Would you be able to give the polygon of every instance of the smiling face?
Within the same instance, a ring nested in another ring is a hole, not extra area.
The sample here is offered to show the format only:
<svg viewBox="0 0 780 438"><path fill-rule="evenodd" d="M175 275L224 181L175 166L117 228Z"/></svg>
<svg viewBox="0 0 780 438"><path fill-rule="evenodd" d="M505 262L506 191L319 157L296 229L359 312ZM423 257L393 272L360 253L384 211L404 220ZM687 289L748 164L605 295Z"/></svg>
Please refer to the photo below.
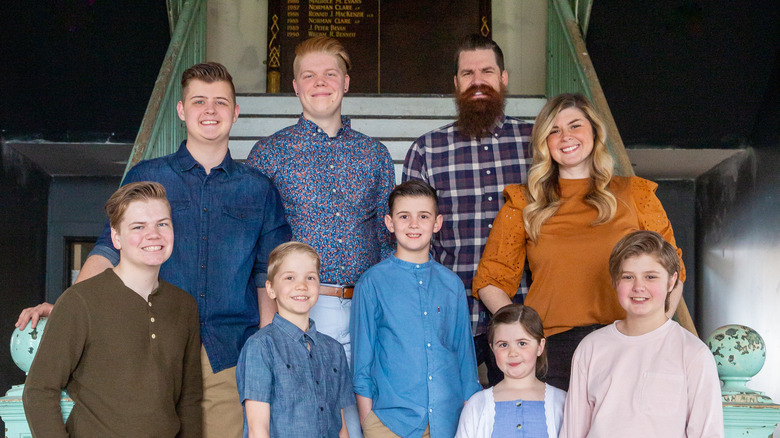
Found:
<svg viewBox="0 0 780 438"><path fill-rule="evenodd" d="M674 286L677 278L677 272L670 277L666 269L660 264L655 256L648 254L642 254L637 256L626 258L621 264L620 275L615 285L617 291L619 303L627 311L627 319L641 319L658 323L659 325L666 321L665 310L665 304L668 294Z"/></svg>
<svg viewBox="0 0 780 438"><path fill-rule="evenodd" d="M504 374L505 379L536 379L536 370L537 358L543 354L545 342L544 338L539 342L527 332L520 322L496 325L491 346L496 359L497 366Z"/></svg>
<svg viewBox="0 0 780 438"><path fill-rule="evenodd" d="M463 93L471 87L484 85L490 87L498 93L501 89L503 84L504 88L508 83L508 75L506 71L501 71L497 63L495 53L490 49L479 49L475 50L468 50L461 52L458 58L458 70L454 80L457 93ZM479 93L475 93L471 98L476 100L485 98L484 94Z"/></svg>
<svg viewBox="0 0 780 438"><path fill-rule="evenodd" d="M433 233L438 232L441 227L443 219L441 215L437 215L436 205L432 198L425 196L399 196L394 200L392 215L385 215L385 224L389 231L395 235L397 243L396 257L402 260L417 263L424 263L428 261L430 244Z"/></svg>
<svg viewBox="0 0 780 438"><path fill-rule="evenodd" d="M298 71L293 82L294 89L300 100L305 118L316 123L325 120L341 117L341 105L343 98L349 87L349 77L342 68L337 57L333 55L321 52L313 52L302 56L298 64Z"/></svg>
<svg viewBox="0 0 780 438"><path fill-rule="evenodd" d="M173 249L174 238L170 208L163 200L152 199L147 201L136 201L129 204L122 218L118 229L112 228L111 233L112 242L120 252L120 264L130 267L145 269L150 268L159 269L159 266L169 258Z"/></svg>
<svg viewBox="0 0 780 438"><path fill-rule="evenodd" d="M291 322L308 317L309 312L318 299L320 283L319 278L319 271L317 260L310 255L299 251L295 251L286 255L282 261L272 279L266 282L267 294L276 301L279 315Z"/></svg>
<svg viewBox="0 0 780 438"><path fill-rule="evenodd" d="M573 179L588 178L590 174L589 166L594 145L594 134L592 126L585 114L577 108L571 107L560 111L554 120L553 125L546 141L551 157L558 165L560 176L565 179Z"/></svg>
<svg viewBox="0 0 780 438"><path fill-rule="evenodd" d="M235 103L230 83L226 81L217 81L209 83L195 79L190 81L183 91L183 99L177 104L178 117L186 124L188 140L200 144L208 144L215 143L221 145L227 145L231 127L237 120L239 112L239 106Z"/></svg>

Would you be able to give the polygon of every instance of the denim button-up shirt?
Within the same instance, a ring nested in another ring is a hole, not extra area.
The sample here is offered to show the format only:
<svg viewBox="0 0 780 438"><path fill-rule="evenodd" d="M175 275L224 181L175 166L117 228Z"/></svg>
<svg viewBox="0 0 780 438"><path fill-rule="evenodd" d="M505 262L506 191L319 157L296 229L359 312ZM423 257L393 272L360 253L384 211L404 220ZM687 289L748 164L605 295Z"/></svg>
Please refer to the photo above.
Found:
<svg viewBox="0 0 780 438"><path fill-rule="evenodd" d="M246 399L270 403L270 436L281 438L337 438L342 425L341 409L355 404L350 373L343 347L335 340L317 331L313 320L309 319L309 330L305 332L276 313L272 323L250 338L242 351L236 371L240 399L243 405ZM244 437L248 436L245 417Z"/></svg>
<svg viewBox="0 0 780 438"><path fill-rule="evenodd" d="M450 438L455 436L459 417L465 401L482 388L478 381L477 368L464 287L457 275L433 260L419 264L407 262L391 256L367 271L357 283L353 300L351 326L354 377L353 382L355 393L373 400L373 411L383 424L400 436L421 436L429 423L431 438Z"/></svg>
<svg viewBox="0 0 780 438"><path fill-rule="evenodd" d="M316 249L322 258L321 283L354 284L365 270L391 252L391 236L384 224L384 215L388 213L387 199L394 186L394 172L392 159L386 147L379 142L352 129L348 118L342 117L342 127L335 137L330 137L315 124L301 116L297 124L286 128L256 143L246 162L271 178L283 198L285 210L295 240L307 243Z"/></svg>
<svg viewBox="0 0 780 438"><path fill-rule="evenodd" d="M171 207L174 232L173 255L161 266L160 277L188 292L197 300L202 341L214 373L235 365L245 340L258 330L259 321L257 287L264 287L267 276L267 263L270 250L290 239L290 229L285 220L280 197L272 183L258 171L234 162L228 152L221 164L206 172L187 150L185 140L175 154L141 162L128 172L123 182L156 181L165 187ZM103 256L116 265L120 255L111 243L110 228L107 223L92 253Z"/></svg>

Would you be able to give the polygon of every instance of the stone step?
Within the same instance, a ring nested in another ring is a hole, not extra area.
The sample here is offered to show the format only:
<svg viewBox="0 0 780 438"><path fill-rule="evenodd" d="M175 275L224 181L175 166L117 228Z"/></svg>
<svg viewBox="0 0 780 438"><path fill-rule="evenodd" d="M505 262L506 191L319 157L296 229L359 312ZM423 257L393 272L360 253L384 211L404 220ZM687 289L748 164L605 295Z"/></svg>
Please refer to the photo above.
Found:
<svg viewBox="0 0 780 438"><path fill-rule="evenodd" d="M343 100L342 113L352 119L352 128L380 141L388 148L395 164L397 180L400 181L401 167L408 149L414 140L427 132L452 122L457 115L453 97L448 95L387 95L383 96L369 95L349 95ZM259 140L297 122L301 109L299 99L293 94L246 94L236 96L241 110L239 119L231 130L230 148L233 159L245 160L254 144ZM537 96L508 96L505 111L510 116L532 121L546 102L545 98Z"/></svg>

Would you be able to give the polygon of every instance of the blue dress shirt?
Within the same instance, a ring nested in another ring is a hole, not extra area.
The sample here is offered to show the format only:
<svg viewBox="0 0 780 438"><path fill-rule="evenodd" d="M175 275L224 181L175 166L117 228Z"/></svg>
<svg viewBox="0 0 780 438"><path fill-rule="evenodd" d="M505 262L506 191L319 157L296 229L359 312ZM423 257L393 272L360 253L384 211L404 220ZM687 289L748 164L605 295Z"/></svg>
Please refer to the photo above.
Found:
<svg viewBox="0 0 780 438"><path fill-rule="evenodd" d="M171 207L174 232L173 255L161 266L160 277L191 294L198 302L201 337L214 373L235 365L244 342L258 330L259 321L257 287L264 287L267 276L267 260L272 249L290 239L290 229L285 220L280 197L272 183L260 172L234 162L228 152L221 164L206 172L188 151L184 140L176 153L159 158L140 162L127 173L123 184L140 181L157 181L165 187ZM113 247L110 237L110 227L107 223L91 254L107 257L115 266L119 260L119 252Z"/></svg>
<svg viewBox="0 0 780 438"><path fill-rule="evenodd" d="M342 127L335 137L331 137L315 124L301 116L297 124L283 129L271 136L256 143L246 162L268 176L277 187L284 202L285 212L295 240L310 244L322 256L321 283L354 284L363 272L391 252L391 236L384 224L384 215L388 213L387 199L395 184L393 162L387 148L379 142L352 129L348 118L342 117Z"/></svg>
<svg viewBox="0 0 780 438"><path fill-rule="evenodd" d="M313 320L309 319L309 330L305 332L276 313L272 323L262 329L247 341L241 353L236 371L239 394L242 405L246 399L270 403L270 436L281 438L337 438L342 425L341 409L355 404L347 360L342 346L332 338L317 331ZM244 437L249 435L245 416Z"/></svg>
<svg viewBox="0 0 780 438"><path fill-rule="evenodd" d="M392 256L369 269L358 281L353 299L351 332L353 347L353 382L356 393L373 400L373 411L386 427L401 437L420 437L429 423L432 438L450 438L455 435L459 417L465 401L482 387L479 383L472 335L463 283L456 274L432 260L422 264L409 263Z"/></svg>

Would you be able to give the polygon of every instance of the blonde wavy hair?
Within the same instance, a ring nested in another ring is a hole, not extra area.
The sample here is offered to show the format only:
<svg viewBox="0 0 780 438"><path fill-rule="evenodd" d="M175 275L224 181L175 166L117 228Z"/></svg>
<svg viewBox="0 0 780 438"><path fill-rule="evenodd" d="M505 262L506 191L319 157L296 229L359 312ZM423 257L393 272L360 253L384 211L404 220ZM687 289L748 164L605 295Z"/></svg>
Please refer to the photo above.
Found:
<svg viewBox="0 0 780 438"><path fill-rule="evenodd" d="M568 108L576 108L583 112L590 123L594 133L594 146L590 158L590 189L585 198L585 202L597 210L598 215L592 226L600 225L611 221L614 217L617 206L616 198L609 190L608 185L613 175L614 161L606 145L606 131L603 121L586 98L580 94L561 94L548 101L536 118L532 133L533 165L529 171L526 194L529 202L523 211L524 224L532 241L536 242L542 225L557 212L561 204L558 165L551 157L547 144L547 140L556 118L561 111Z"/></svg>

